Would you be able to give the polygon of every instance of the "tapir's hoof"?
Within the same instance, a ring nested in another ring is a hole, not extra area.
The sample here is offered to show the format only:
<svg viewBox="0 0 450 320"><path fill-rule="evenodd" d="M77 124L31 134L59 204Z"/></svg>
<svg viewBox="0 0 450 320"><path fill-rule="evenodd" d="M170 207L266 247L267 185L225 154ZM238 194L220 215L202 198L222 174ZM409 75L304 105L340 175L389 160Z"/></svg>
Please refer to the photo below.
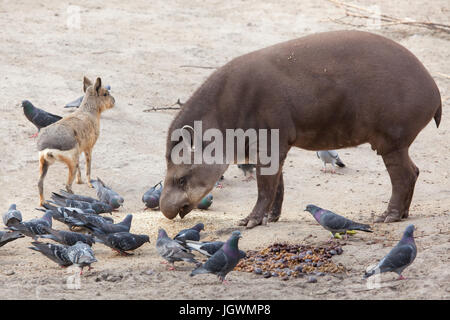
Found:
<svg viewBox="0 0 450 320"><path fill-rule="evenodd" d="M248 218L245 218L243 219L238 222L238 226L245 226L247 225L249 220Z"/></svg>
<svg viewBox="0 0 450 320"><path fill-rule="evenodd" d="M279 220L280 216L280 214L277 215L273 214L269 214L268 217L267 221L270 222L277 222Z"/></svg>
<svg viewBox="0 0 450 320"><path fill-rule="evenodd" d="M393 210L389 211L385 211L381 216L379 216L375 219L375 223L380 223L385 222L383 223L388 223L400 221L402 217L402 214L397 210Z"/></svg>
<svg viewBox="0 0 450 320"><path fill-rule="evenodd" d="M250 219L247 224L246 228L249 229L250 229L262 224L262 221L259 221L254 219Z"/></svg>

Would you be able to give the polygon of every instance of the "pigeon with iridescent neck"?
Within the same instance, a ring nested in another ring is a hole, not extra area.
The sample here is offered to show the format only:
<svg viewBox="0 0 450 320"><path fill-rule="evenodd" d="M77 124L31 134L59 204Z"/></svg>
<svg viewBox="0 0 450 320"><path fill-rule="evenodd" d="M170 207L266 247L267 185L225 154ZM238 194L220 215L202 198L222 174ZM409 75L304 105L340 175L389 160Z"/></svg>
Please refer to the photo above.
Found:
<svg viewBox="0 0 450 320"><path fill-rule="evenodd" d="M222 282L225 283L225 278L227 274L233 270L239 261L242 257L242 256L238 247L239 238L243 237L239 231L235 231L222 247L215 253L202 265L198 267L191 272L190 277L198 274L211 273L217 275Z"/></svg>
<svg viewBox="0 0 450 320"><path fill-rule="evenodd" d="M373 268L365 272L363 279L365 279L376 274L388 272L396 272L399 276L398 280L402 280L407 279L401 275L403 270L412 264L417 254L417 248L415 243L413 234L415 229L414 225L410 224L405 230L402 238L394 248Z"/></svg>
<svg viewBox="0 0 450 320"><path fill-rule="evenodd" d="M67 251L68 247L64 245L56 244L44 243L35 241L31 243L34 247L28 247L28 248L39 252L62 267L68 267L74 263L68 258Z"/></svg>
<svg viewBox="0 0 450 320"><path fill-rule="evenodd" d="M310 212L317 222L326 229L331 232L334 237L340 238L339 234L343 233L347 234L349 231L358 230L366 232L372 232L370 225L358 223L337 214L328 210L324 209L314 205L308 205L305 210L306 211Z"/></svg>

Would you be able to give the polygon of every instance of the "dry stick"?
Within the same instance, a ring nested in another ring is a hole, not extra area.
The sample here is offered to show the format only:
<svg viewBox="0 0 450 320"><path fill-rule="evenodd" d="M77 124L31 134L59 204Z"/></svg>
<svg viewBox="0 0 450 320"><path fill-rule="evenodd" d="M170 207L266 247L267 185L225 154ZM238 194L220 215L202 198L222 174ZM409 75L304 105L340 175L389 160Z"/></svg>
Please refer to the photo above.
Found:
<svg viewBox="0 0 450 320"><path fill-rule="evenodd" d="M162 107L151 107L150 109L146 109L142 111L144 112L156 111L163 110L180 110L184 103L181 102L179 98L177 101L177 102L170 106ZM177 105L180 107L175 107L173 106Z"/></svg>
<svg viewBox="0 0 450 320"><path fill-rule="evenodd" d="M410 25L421 27L425 27L431 29L442 31L450 34L450 25L443 24L423 21L416 21L411 19L399 18L396 17L378 13L363 7L360 7L355 5L342 2L335 0L327 0L330 2L336 5L336 6L345 8L347 16L358 17L356 18L372 19L377 16L382 21L390 22L390 23L379 25L382 26L386 26L399 24ZM351 25L361 27L361 25L359 25L348 23L334 19L329 19L332 21L337 23ZM363 14L360 12L366 12L372 16L368 16Z"/></svg>
<svg viewBox="0 0 450 320"><path fill-rule="evenodd" d="M207 66L193 65L182 65L178 67L183 68L194 68L211 69L218 69L218 67L211 66Z"/></svg>

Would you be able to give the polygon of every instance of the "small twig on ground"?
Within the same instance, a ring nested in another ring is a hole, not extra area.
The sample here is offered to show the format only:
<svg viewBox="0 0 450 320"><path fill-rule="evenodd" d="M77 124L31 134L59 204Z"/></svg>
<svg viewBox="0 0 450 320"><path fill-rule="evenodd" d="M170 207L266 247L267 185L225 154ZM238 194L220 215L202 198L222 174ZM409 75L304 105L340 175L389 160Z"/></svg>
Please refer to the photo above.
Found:
<svg viewBox="0 0 450 320"><path fill-rule="evenodd" d="M211 66L207 66L193 65L182 65L178 67L183 68L193 68L210 69L218 69L218 67Z"/></svg>
<svg viewBox="0 0 450 320"><path fill-rule="evenodd" d="M445 73L436 72L436 74L445 78L450 79L450 75L444 74Z"/></svg>
<svg viewBox="0 0 450 320"><path fill-rule="evenodd" d="M177 102L170 106L160 107L152 107L148 109L143 110L143 112L159 111L162 110L177 110L181 109L181 107L185 104L181 102L179 98L177 101ZM175 107L175 105L178 105L178 107Z"/></svg>
<svg viewBox="0 0 450 320"><path fill-rule="evenodd" d="M377 25L380 27L396 25L402 24L420 27L424 27L430 29L447 33L450 33L450 25L445 24L426 21L419 21L407 18L401 18L384 14L362 7L347 3L342 2L335 0L327 0L337 6L346 9L346 17L352 17L362 19L379 19L379 21L383 21L387 23ZM330 20L336 23L340 24L351 25L357 27L363 27L364 25L347 22L342 21L342 18L338 19L330 19Z"/></svg>

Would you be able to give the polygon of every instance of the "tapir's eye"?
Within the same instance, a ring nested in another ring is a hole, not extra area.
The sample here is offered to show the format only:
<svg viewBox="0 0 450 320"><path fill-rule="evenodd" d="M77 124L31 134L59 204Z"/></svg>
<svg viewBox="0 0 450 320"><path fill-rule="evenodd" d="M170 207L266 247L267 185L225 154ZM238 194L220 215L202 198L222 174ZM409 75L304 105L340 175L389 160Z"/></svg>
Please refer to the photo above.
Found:
<svg viewBox="0 0 450 320"><path fill-rule="evenodd" d="M109 94L109 92L108 91L104 91L106 92L102 95L104 96L108 96Z"/></svg>

